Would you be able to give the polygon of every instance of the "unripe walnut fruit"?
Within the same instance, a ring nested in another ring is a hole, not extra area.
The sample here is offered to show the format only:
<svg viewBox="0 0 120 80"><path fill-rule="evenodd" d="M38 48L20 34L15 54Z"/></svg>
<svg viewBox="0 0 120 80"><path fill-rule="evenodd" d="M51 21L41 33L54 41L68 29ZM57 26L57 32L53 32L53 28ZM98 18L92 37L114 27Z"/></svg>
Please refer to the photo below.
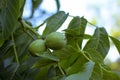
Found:
<svg viewBox="0 0 120 80"><path fill-rule="evenodd" d="M46 41L46 46L51 49L56 50L63 48L66 44L67 42L66 43L66 38L64 34L59 32L54 32L50 33L48 36L47 34Z"/></svg>
<svg viewBox="0 0 120 80"><path fill-rule="evenodd" d="M41 39L38 39L34 41L29 45L29 48L28 48L30 52L33 56L37 56L45 51L46 51L45 41Z"/></svg>

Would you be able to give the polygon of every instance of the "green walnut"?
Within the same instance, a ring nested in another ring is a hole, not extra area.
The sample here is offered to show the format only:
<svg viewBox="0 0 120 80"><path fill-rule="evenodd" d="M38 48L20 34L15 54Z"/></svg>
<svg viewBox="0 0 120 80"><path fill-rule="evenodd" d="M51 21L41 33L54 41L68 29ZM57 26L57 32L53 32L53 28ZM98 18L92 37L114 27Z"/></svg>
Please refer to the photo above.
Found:
<svg viewBox="0 0 120 80"><path fill-rule="evenodd" d="M46 51L45 41L41 39L38 39L34 41L29 45L29 48L28 48L31 54L31 55L36 56L37 56Z"/></svg>
<svg viewBox="0 0 120 80"><path fill-rule="evenodd" d="M66 38L64 34L59 32L54 32L50 33L50 34L46 36L46 46L51 49L56 50L63 48L66 44L67 42L66 43Z"/></svg>

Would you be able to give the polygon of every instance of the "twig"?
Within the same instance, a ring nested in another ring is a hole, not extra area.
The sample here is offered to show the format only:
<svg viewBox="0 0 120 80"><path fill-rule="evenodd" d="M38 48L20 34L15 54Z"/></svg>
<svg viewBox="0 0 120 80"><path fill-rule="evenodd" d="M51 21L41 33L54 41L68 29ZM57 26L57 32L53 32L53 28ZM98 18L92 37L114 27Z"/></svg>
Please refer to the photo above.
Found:
<svg viewBox="0 0 120 80"><path fill-rule="evenodd" d="M65 76L65 74L61 67L59 63L58 62L58 66L63 76L64 74Z"/></svg>
<svg viewBox="0 0 120 80"><path fill-rule="evenodd" d="M13 43L13 45L14 53L17 64L19 65L19 62L17 53L16 46L14 41L14 37L12 33L12 37L11 35Z"/></svg>

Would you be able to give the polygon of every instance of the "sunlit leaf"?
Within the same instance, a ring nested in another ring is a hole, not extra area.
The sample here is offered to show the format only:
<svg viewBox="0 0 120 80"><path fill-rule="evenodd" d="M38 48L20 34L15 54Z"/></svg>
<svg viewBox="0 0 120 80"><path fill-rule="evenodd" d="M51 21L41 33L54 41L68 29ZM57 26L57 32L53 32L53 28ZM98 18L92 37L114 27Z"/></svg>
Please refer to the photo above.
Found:
<svg viewBox="0 0 120 80"><path fill-rule="evenodd" d="M64 13L66 12L61 11L48 18L46 22L47 24L45 30L44 29L43 34L44 36L50 33L58 30L67 18L68 16L68 14Z"/></svg>
<svg viewBox="0 0 120 80"><path fill-rule="evenodd" d="M104 59L103 58L99 52L93 49L89 49L85 51L88 51L84 54L87 54L90 59L94 62L101 64L103 64Z"/></svg>
<svg viewBox="0 0 120 80"><path fill-rule="evenodd" d="M73 37L83 34L83 36L86 28L87 20L83 17L81 17L81 18L77 16L78 17L74 17L69 24L68 28L65 30L67 34L73 35L71 36ZM80 47L81 49L82 45L83 38L82 38L78 40L79 47ZM69 39L68 38L68 40L69 40Z"/></svg>
<svg viewBox="0 0 120 80"><path fill-rule="evenodd" d="M76 51L72 46L68 45L63 48L59 50L54 50L53 53L55 55L60 59L62 59L62 60L67 58L73 54L77 53L76 52Z"/></svg>
<svg viewBox="0 0 120 80"><path fill-rule="evenodd" d="M79 31L80 29L80 34L84 34L85 32L86 27L87 23L87 20L83 17L81 17L80 20ZM79 41L79 46L81 47L83 39L82 39L80 40Z"/></svg>
<svg viewBox="0 0 120 80"><path fill-rule="evenodd" d="M80 73L73 74L67 77L65 80L89 80L93 71L94 66L94 62L90 62L92 61L88 62L84 65L84 67L83 71L79 72Z"/></svg>
<svg viewBox="0 0 120 80"><path fill-rule="evenodd" d="M66 34L67 41L67 45L69 45L73 47L76 51L79 51L79 48L77 38L76 40L73 36Z"/></svg>
<svg viewBox="0 0 120 80"><path fill-rule="evenodd" d="M90 49L91 48L96 50L104 57L107 55L110 47L110 45L107 32L106 32L105 28L101 27L103 28L96 28L95 32L93 36L94 37L90 39L86 44L84 48L84 50Z"/></svg>
<svg viewBox="0 0 120 80"><path fill-rule="evenodd" d="M76 39L88 39L92 38L92 36L88 34L87 34L82 33L84 34L80 33L77 32L76 34L76 30L71 29L67 29L63 31L67 32L65 33L69 35L70 35L70 36L75 38ZM78 33L78 34L77 35L77 33Z"/></svg>
<svg viewBox="0 0 120 80"><path fill-rule="evenodd" d="M117 49L120 54L120 41L117 39L111 36L110 37Z"/></svg>
<svg viewBox="0 0 120 80"><path fill-rule="evenodd" d="M67 57L67 58L60 61L60 66L64 69L66 69L73 65L77 60L80 56L78 53L72 53L74 54L69 57ZM81 60L83 60L84 62L83 56L81 56ZM78 64L77 66L79 66ZM74 55L74 56L73 57L73 55ZM78 70L77 69L77 71L78 71Z"/></svg>

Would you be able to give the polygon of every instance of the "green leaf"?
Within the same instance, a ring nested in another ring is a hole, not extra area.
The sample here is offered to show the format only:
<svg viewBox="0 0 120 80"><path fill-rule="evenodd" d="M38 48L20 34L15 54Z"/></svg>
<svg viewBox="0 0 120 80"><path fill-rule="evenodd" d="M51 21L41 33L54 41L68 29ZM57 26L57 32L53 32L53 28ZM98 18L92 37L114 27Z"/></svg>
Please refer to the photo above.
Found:
<svg viewBox="0 0 120 80"><path fill-rule="evenodd" d="M91 48L96 50L97 51L104 57L107 55L110 47L110 45L107 32L106 32L105 28L101 27L102 28L96 28L95 32L93 36L94 37L90 39L86 44L83 50L91 49Z"/></svg>
<svg viewBox="0 0 120 80"><path fill-rule="evenodd" d="M42 2L44 0L32 0L32 8L34 11L37 7L38 9L38 7Z"/></svg>
<svg viewBox="0 0 120 80"><path fill-rule="evenodd" d="M68 68L74 64L80 56L78 53L72 53L74 54L69 57L67 57L67 58L60 61L60 66L64 69L66 70ZM84 60L82 56L81 55L81 60ZM74 56L73 57L73 55L74 55ZM78 71L78 70L77 69L77 71Z"/></svg>
<svg viewBox="0 0 120 80"><path fill-rule="evenodd" d="M48 69L47 80L65 80L64 77L65 79L65 75L62 74L60 68L57 66L51 66L49 70Z"/></svg>
<svg viewBox="0 0 120 80"><path fill-rule="evenodd" d="M73 74L67 77L65 80L89 80L93 71L94 66L94 62L90 61L91 62L87 62L84 66L84 67L83 71L75 74Z"/></svg>
<svg viewBox="0 0 120 80"><path fill-rule="evenodd" d="M12 64L6 65L5 62L3 66L0 61L0 71L1 69L0 74L0 78L2 78L2 80L13 80L13 78L19 66L19 65L15 63L10 63Z"/></svg>
<svg viewBox="0 0 120 80"><path fill-rule="evenodd" d="M28 54L30 52L28 51L28 47L32 40L33 41L33 39L31 38L31 36L28 35L26 32L24 32L21 28L16 29L15 33L13 34L13 37L14 37L15 47L16 48L16 51L18 55L19 62L21 63L22 60L23 62L26 61L28 59L28 57L31 57L30 54ZM7 54L6 57L16 58L14 57L15 55L14 55L14 50L13 50L13 47L10 48L10 49L8 49L6 53ZM33 35L33 36L35 36ZM29 56L28 56L29 55ZM14 60L13 60L14 61ZM28 65L27 66L28 66Z"/></svg>
<svg viewBox="0 0 120 80"><path fill-rule="evenodd" d="M31 0L32 2L31 1L32 5L31 10L31 14L29 18L28 19L32 18L34 14L36 9L40 6L43 1L44 0Z"/></svg>
<svg viewBox="0 0 120 80"><path fill-rule="evenodd" d="M73 47L76 51L79 51L80 47L79 49L78 40L77 39L70 35L66 34L67 41L67 45L69 45Z"/></svg>
<svg viewBox="0 0 120 80"><path fill-rule="evenodd" d="M1 33L0 34L0 47L3 45L4 41L4 39Z"/></svg>
<svg viewBox="0 0 120 80"><path fill-rule="evenodd" d="M88 34L84 34L78 33L77 35L77 31L72 29L67 29L63 31L67 32L66 33L66 35L70 35L70 36L75 38L76 39L88 39L92 38L92 36ZM78 29L77 28L77 30L78 30Z"/></svg>
<svg viewBox="0 0 120 80"><path fill-rule="evenodd" d="M59 12L58 12L52 16L47 19L46 22L47 24L45 30L43 32L43 36L45 36L52 32L54 32L58 30L67 18L68 16L68 14L64 13L66 12L61 11Z"/></svg>
<svg viewBox="0 0 120 80"><path fill-rule="evenodd" d="M103 72L103 80L120 80L120 78L118 74L113 71L109 71L104 69Z"/></svg>
<svg viewBox="0 0 120 80"><path fill-rule="evenodd" d="M1 0L0 5L0 11L1 11L5 4L5 0Z"/></svg>
<svg viewBox="0 0 120 80"><path fill-rule="evenodd" d="M0 78L3 78L1 80L5 79L6 75L5 74L6 71L4 67L4 64L3 59L2 61L0 57Z"/></svg>
<svg viewBox="0 0 120 80"><path fill-rule="evenodd" d="M2 28L2 32L4 39L6 39L14 32L16 24L18 20L19 12L20 9L19 4L19 0L11 0L13 1L9 0L2 0L2 2L0 2L5 4L2 4L2 8L0 14L0 21Z"/></svg>
<svg viewBox="0 0 120 80"><path fill-rule="evenodd" d="M65 80L65 76L61 75L59 76L57 76L50 79L51 80Z"/></svg>
<svg viewBox="0 0 120 80"><path fill-rule="evenodd" d="M59 58L55 56L55 55L50 52L44 52L43 54L37 55L39 56L43 58L44 58L55 61L59 61Z"/></svg>
<svg viewBox="0 0 120 80"><path fill-rule="evenodd" d="M37 75L40 70L39 68L32 68L33 64L38 60L40 59L36 58L29 56L30 57L26 58L26 60L22 62L21 63L15 75L13 80L28 80L32 79ZM20 59L22 58L21 56ZM22 73L22 74L21 75L21 73Z"/></svg>
<svg viewBox="0 0 120 80"><path fill-rule="evenodd" d="M39 68L44 67L49 65L54 64L57 62L55 61L43 58L41 58L37 61L36 61L32 67L33 68Z"/></svg>
<svg viewBox="0 0 120 80"><path fill-rule="evenodd" d="M104 80L102 79L103 77L103 73L102 69L100 65L95 63L92 75L91 76L90 80L97 80L95 79L100 80Z"/></svg>
<svg viewBox="0 0 120 80"><path fill-rule="evenodd" d="M55 55L60 59L62 59L62 60L67 58L71 56L72 54L76 53L76 51L72 46L68 45L63 48L59 50L54 50L53 53Z"/></svg>
<svg viewBox="0 0 120 80"><path fill-rule="evenodd" d="M29 44L34 40L30 37L32 36L30 36L20 28L18 28L15 32L14 36L16 48L17 50L17 54L18 52L19 56L24 57L28 52L28 48ZM33 36L34 36L34 35L33 34ZM21 46L22 46L22 47L21 48Z"/></svg>
<svg viewBox="0 0 120 80"><path fill-rule="evenodd" d="M25 0L20 0L19 4L20 6L21 9L24 5L25 1Z"/></svg>
<svg viewBox="0 0 120 80"><path fill-rule="evenodd" d="M2 27L0 22L0 48L2 46L4 42L4 38L2 32Z"/></svg>
<svg viewBox="0 0 120 80"><path fill-rule="evenodd" d="M77 16L73 18L69 24L67 29L75 29L79 28L79 31L82 33L84 33L86 27L87 21L84 17L81 17L81 18ZM80 30L81 27L82 30Z"/></svg>
<svg viewBox="0 0 120 80"><path fill-rule="evenodd" d="M35 76L34 80L47 80L47 78L48 72L51 66L49 65L41 68L40 69L39 73Z"/></svg>
<svg viewBox="0 0 120 80"><path fill-rule="evenodd" d="M4 54L13 46L13 42L11 41L6 41L2 47L0 47L0 58L3 57Z"/></svg>
<svg viewBox="0 0 120 80"><path fill-rule="evenodd" d="M52 80L50 79L57 75L56 72L55 67L53 66L51 66L48 71L47 78L47 80Z"/></svg>
<svg viewBox="0 0 120 80"><path fill-rule="evenodd" d="M120 72L118 71L112 71L115 73L120 77Z"/></svg>
<svg viewBox="0 0 120 80"><path fill-rule="evenodd" d="M94 49L89 49L85 50L88 51L84 53L87 54L90 59L94 62L96 63L103 64L104 60L100 53Z"/></svg>
<svg viewBox="0 0 120 80"><path fill-rule="evenodd" d="M84 69L83 65L84 67L84 63L88 62L87 61L83 55L81 54L77 54L79 55L75 54L73 55L68 59L67 60L66 66L67 64L69 66L67 70L66 68L66 74L69 75L77 73L83 70ZM81 62L82 60L82 64Z"/></svg>
<svg viewBox="0 0 120 80"><path fill-rule="evenodd" d="M7 79L12 80L13 80L13 78L19 66L18 64L14 63L12 63L12 64L6 67L7 71L6 75L8 73L10 74L8 76L10 77Z"/></svg>
<svg viewBox="0 0 120 80"><path fill-rule="evenodd" d="M110 37L117 49L120 54L120 41L117 39L111 36Z"/></svg>
<svg viewBox="0 0 120 80"><path fill-rule="evenodd" d="M19 4L20 6L20 12L19 17L22 18L23 10L24 10L25 0L20 0Z"/></svg>
<svg viewBox="0 0 120 80"><path fill-rule="evenodd" d="M87 20L83 17L81 17L81 18L77 16L73 18L70 23L67 29L65 30L67 34L69 34L73 36L74 37L82 34L83 36L86 28ZM82 38L78 40L79 47L80 47L81 49L82 45L83 38Z"/></svg>

